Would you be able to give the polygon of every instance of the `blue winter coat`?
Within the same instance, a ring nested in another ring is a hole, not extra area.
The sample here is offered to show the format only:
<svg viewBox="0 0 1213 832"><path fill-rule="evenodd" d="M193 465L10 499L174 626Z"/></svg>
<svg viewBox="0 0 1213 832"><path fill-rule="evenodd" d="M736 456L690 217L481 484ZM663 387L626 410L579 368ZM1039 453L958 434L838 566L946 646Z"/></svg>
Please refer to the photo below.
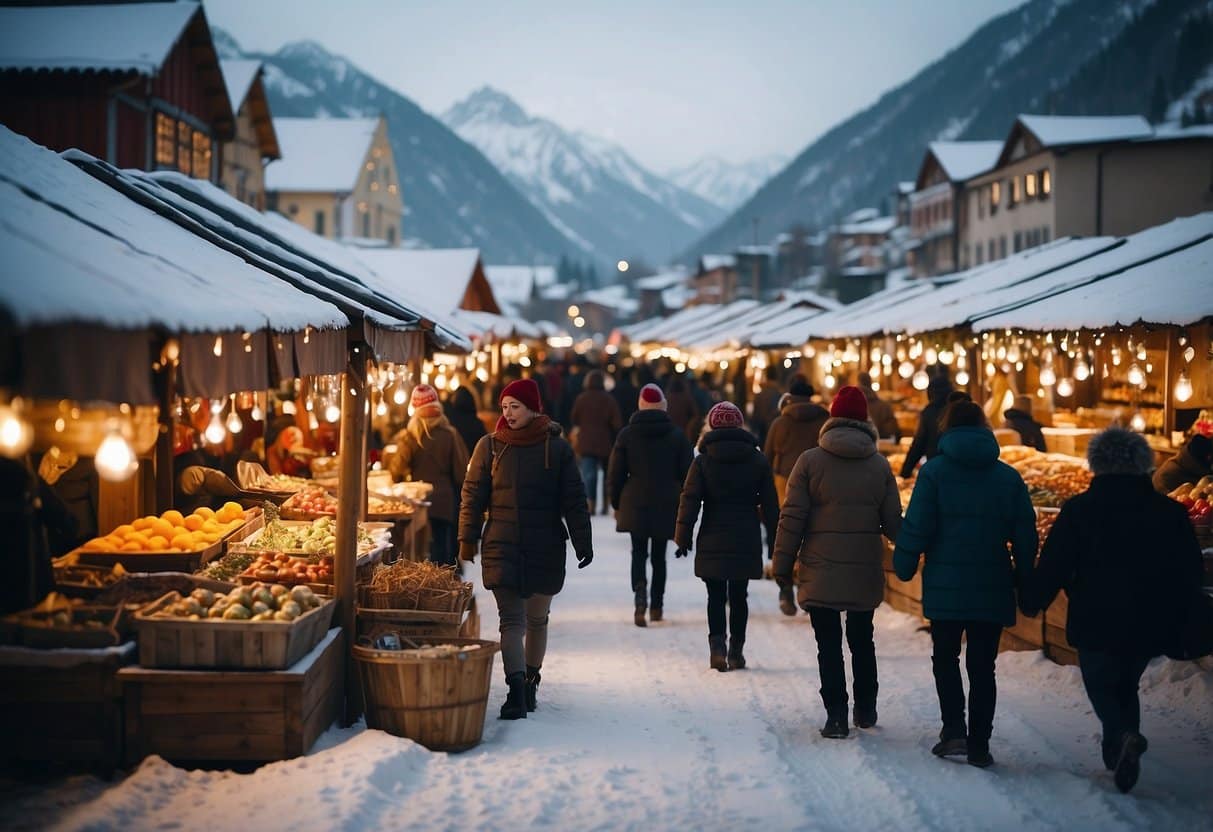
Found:
<svg viewBox="0 0 1213 832"><path fill-rule="evenodd" d="M994 622L1007 626L1015 624L1016 587L1023 587L1031 574L1038 546L1034 511L1024 481L1014 469L998 460L999 446L991 431L985 428L959 427L944 432L939 442L940 454L927 462L920 471L894 549L894 568L900 580L909 581L917 572L920 553L925 555L923 574L923 609L927 619Z"/></svg>

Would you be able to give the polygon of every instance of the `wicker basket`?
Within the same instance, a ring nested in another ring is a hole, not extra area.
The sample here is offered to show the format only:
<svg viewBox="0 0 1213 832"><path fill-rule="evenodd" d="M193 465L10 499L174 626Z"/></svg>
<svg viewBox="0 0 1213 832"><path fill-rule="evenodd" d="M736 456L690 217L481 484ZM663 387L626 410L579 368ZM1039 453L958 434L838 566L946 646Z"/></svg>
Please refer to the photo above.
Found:
<svg viewBox="0 0 1213 832"><path fill-rule="evenodd" d="M462 614L467 608L471 600L473 592L473 584L463 583L458 589L446 590L429 589L394 591L378 591L369 586L360 586L358 592L360 605L372 609L419 610Z"/></svg>

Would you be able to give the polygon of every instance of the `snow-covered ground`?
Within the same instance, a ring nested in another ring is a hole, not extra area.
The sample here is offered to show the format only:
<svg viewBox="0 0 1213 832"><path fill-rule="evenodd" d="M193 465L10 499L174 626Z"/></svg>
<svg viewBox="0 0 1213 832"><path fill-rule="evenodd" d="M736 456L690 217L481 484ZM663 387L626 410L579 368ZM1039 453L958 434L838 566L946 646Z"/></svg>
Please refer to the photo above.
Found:
<svg viewBox="0 0 1213 832"><path fill-rule="evenodd" d="M841 741L823 739L814 642L806 615L789 619L778 613L773 583L752 584L747 671L721 674L708 669L704 593L688 562L671 559L665 622L642 630L632 625L626 540L606 518L595 518L597 560L587 571L572 570L565 591L556 599L539 711L523 722L500 722L494 717L504 695L498 659L483 745L459 755L432 753L409 741L359 727L330 730L305 758L264 767L249 775L181 770L153 757L119 783L82 776L51 784L0 784L0 827L79 830L204 829L594 829L1065 829L1209 829L1213 814L1213 672L1189 663L1155 662L1143 680L1144 732L1152 742L1138 787L1128 796L1118 793L1099 760L1098 731L1075 668L1058 667L1035 654L1003 653L999 660L999 700L992 751L998 763L987 771L933 758L928 751L938 732L938 713L929 660L929 639L916 620L882 607L876 616L880 677L879 726ZM492 600L481 592L485 635L496 632Z"/></svg>

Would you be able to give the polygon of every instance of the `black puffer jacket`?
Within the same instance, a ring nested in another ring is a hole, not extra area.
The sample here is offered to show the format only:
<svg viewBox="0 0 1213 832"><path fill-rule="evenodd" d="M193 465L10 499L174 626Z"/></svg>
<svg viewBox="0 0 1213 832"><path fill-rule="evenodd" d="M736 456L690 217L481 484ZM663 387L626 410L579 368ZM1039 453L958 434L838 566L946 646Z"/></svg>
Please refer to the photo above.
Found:
<svg viewBox="0 0 1213 832"><path fill-rule="evenodd" d="M552 422L546 439L529 446L505 445L490 434L479 441L473 453L463 485L458 537L461 544L481 543L482 575L485 588L509 587L526 597L536 593L554 595L562 589L565 577L566 542L570 537L579 558L592 554L591 528L584 489L571 446L560 435L560 426Z"/></svg>
<svg viewBox="0 0 1213 832"><path fill-rule="evenodd" d="M1041 425L1033 419L1031 414L1011 407L1003 413L1006 426L1018 432L1021 438L1021 444L1034 448L1039 451L1046 452L1047 448Z"/></svg>
<svg viewBox="0 0 1213 832"><path fill-rule="evenodd" d="M702 577L728 580L762 578L762 537L760 524L766 527L768 540L773 540L779 517L779 506L770 466L757 448L755 436L740 428L723 428L709 431L700 443L700 454L691 465L682 490L675 533L676 546L691 550L694 528L702 504L703 518L695 544L695 575Z"/></svg>
<svg viewBox="0 0 1213 832"><path fill-rule="evenodd" d="M620 433L611 454L608 470L608 486L611 504L617 511L617 530L665 540L672 540L681 487L692 461L692 448L683 431L673 424L666 412L659 410L640 410L634 414Z"/></svg>
<svg viewBox="0 0 1213 832"><path fill-rule="evenodd" d="M1147 475L1107 474L1095 477L1086 492L1067 500L1049 533L1027 593L1027 606L1045 609L1062 587L1068 592L1067 637L1074 648L1152 656L1160 655L1175 644L1185 597L1198 590L1203 572L1200 548L1183 506L1155 492Z"/></svg>

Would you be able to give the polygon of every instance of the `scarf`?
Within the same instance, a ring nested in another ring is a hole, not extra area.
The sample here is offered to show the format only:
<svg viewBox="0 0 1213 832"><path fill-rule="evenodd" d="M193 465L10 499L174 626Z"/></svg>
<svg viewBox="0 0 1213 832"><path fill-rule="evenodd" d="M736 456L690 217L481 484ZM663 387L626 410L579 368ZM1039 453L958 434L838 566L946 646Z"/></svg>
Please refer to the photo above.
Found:
<svg viewBox="0 0 1213 832"><path fill-rule="evenodd" d="M550 417L544 414L539 414L525 427L516 430L510 429L504 417L499 417L493 434L494 439L507 445L520 446L531 446L545 440L549 435L549 427L552 423Z"/></svg>

